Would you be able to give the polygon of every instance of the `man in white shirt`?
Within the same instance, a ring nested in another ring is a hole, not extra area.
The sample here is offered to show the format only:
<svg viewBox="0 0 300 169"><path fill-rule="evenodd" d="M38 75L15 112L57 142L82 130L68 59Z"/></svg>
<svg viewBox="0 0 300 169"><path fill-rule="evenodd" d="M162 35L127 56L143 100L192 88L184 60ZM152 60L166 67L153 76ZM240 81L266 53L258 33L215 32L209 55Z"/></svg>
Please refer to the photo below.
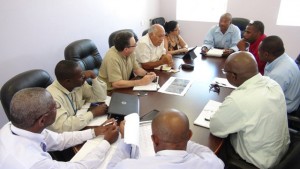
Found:
<svg viewBox="0 0 300 169"><path fill-rule="evenodd" d="M57 111L56 119L54 123L47 128L56 132L72 131L76 131L80 130L86 126L92 119L98 116L104 115L107 111L107 104L100 104L89 111L83 113L79 113L85 103L100 102L104 102L107 95L106 90L107 88L106 83L99 79L92 70L83 71L81 67L74 61L66 60L62 60L56 65L55 70L56 79L47 89L51 94L56 102L58 102L61 106ZM92 85L89 85L86 81L87 77L92 79Z"/></svg>
<svg viewBox="0 0 300 169"><path fill-rule="evenodd" d="M108 166L109 169L113 168L116 169L142 169L180 169L184 168L188 169L192 168L211 169L223 169L224 165L222 161L207 147L201 145L190 141L191 135L192 137L192 132L189 128L189 120L185 114L175 109L170 110L158 113L152 122L152 133L151 137L153 142L154 150L157 154L154 156L143 157L139 159L135 159L138 157L131 157L131 145L125 144L123 139L120 142L116 151L116 152ZM120 125L120 130L122 138L124 137L124 120Z"/></svg>
<svg viewBox="0 0 300 169"><path fill-rule="evenodd" d="M10 114L11 122L8 122L0 131L0 164L1 168L10 169L15 169L19 168L26 169L40 169L44 168L67 169L76 169L97 168L104 159L106 154L110 148L110 145L116 141L118 137L118 128L115 123L113 125L101 126L94 129L90 129L82 131L66 132L59 134L46 129L44 129L55 121L56 114L56 110L59 106L48 91L42 88L28 88L19 91L12 98L10 106ZM53 160L47 151L55 151L64 149L81 143L98 135L104 135L104 140L83 159L75 163L73 162L61 162ZM106 124L114 119L106 121Z"/></svg>
<svg viewBox="0 0 300 169"><path fill-rule="evenodd" d="M294 60L285 53L284 44L280 37L276 36L269 36L264 39L259 46L258 53L261 61L267 62L264 71L264 75L269 77L277 82L281 87L285 95L286 102L287 108L287 114L297 110L299 106L300 102L300 72L298 67Z"/></svg>
<svg viewBox="0 0 300 169"><path fill-rule="evenodd" d="M228 57L225 63L224 72L229 83L237 87L230 95L226 97L224 101L215 114L210 118L210 130L213 135L224 138L230 135L230 140L231 144L229 144L240 157L247 162L252 164L259 168L270 168L277 164L288 149L290 141L287 120L286 105L284 95L281 88L278 83L268 77L264 77L259 73L256 61L253 55L248 52L235 52Z"/></svg>
<svg viewBox="0 0 300 169"><path fill-rule="evenodd" d="M170 54L166 54L166 49L164 48L164 44L165 32L164 27L158 24L153 24L150 28L147 34L140 39L137 44L137 46L135 50L136 56L137 61L141 64L142 68L147 69L154 69L154 68L165 64L172 67L173 66L173 62L172 55Z"/></svg>

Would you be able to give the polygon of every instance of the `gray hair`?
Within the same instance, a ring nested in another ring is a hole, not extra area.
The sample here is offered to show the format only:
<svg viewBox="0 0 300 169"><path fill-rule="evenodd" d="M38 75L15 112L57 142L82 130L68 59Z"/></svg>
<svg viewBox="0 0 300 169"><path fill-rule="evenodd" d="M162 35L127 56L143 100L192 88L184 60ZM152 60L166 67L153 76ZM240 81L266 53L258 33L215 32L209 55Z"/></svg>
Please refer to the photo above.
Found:
<svg viewBox="0 0 300 169"><path fill-rule="evenodd" d="M17 92L13 97L11 101L10 108L11 121L14 126L21 128L27 128L32 127L38 118L42 115L48 112L50 108L53 103L53 99L51 95L46 89L37 87L35 88L29 88L23 89Z"/></svg>

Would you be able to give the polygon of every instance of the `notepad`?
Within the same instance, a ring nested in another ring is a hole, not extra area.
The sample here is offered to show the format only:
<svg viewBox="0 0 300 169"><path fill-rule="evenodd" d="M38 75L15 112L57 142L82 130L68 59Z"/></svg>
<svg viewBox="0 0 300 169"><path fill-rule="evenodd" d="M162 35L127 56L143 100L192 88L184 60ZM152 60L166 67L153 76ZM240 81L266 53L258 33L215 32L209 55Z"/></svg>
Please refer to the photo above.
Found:
<svg viewBox="0 0 300 169"><path fill-rule="evenodd" d="M172 69L172 67L171 67L166 64L153 68L156 70L159 70L168 71Z"/></svg>
<svg viewBox="0 0 300 169"><path fill-rule="evenodd" d="M133 91L157 91L159 88L160 87L158 83L159 79L159 76L156 76L156 79L154 81L147 85L139 86L134 86Z"/></svg>
<svg viewBox="0 0 300 169"><path fill-rule="evenodd" d="M209 127L210 121L210 119L214 113L218 110L220 105L221 105L221 103L216 101L211 100L210 99L208 103L207 103L202 111L194 122L195 125L197 125L207 128L211 128Z"/></svg>
<svg viewBox="0 0 300 169"><path fill-rule="evenodd" d="M221 49L211 48L206 54L206 56L208 56L221 57L223 55L223 51L225 50Z"/></svg>
<svg viewBox="0 0 300 169"><path fill-rule="evenodd" d="M226 78L222 78L216 77L212 82L212 84L217 84L221 87L225 87L235 89L236 87L230 84Z"/></svg>

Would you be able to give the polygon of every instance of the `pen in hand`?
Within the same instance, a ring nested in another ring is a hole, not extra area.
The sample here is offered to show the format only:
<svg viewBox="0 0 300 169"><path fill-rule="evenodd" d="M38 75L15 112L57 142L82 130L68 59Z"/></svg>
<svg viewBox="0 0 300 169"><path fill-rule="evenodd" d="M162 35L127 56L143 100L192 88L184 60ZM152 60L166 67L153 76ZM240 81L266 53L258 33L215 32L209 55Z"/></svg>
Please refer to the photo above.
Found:
<svg viewBox="0 0 300 169"><path fill-rule="evenodd" d="M117 122L117 120L113 120L115 121L111 121L107 123L103 124L103 126L107 126L113 124L115 122Z"/></svg>

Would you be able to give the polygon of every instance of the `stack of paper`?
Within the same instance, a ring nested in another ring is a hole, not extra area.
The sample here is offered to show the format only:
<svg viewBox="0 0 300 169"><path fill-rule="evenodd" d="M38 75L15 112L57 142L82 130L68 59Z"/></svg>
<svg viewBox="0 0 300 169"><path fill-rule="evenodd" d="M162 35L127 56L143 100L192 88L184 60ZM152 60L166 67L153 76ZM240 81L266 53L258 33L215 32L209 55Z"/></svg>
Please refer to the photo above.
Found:
<svg viewBox="0 0 300 169"><path fill-rule="evenodd" d="M204 127L209 128L210 120L211 116L216 112L221 104L221 103L216 101L210 100L209 101L204 108L197 118L194 122L195 125L198 125Z"/></svg>
<svg viewBox="0 0 300 169"><path fill-rule="evenodd" d="M159 76L156 76L156 80L155 81L150 83L151 84L140 86L134 86L133 90L136 91L157 91L158 87L159 89L160 87L158 83L159 79Z"/></svg>
<svg viewBox="0 0 300 169"><path fill-rule="evenodd" d="M220 57L222 56L224 50L222 49L211 48L206 54L207 56L211 56Z"/></svg>

